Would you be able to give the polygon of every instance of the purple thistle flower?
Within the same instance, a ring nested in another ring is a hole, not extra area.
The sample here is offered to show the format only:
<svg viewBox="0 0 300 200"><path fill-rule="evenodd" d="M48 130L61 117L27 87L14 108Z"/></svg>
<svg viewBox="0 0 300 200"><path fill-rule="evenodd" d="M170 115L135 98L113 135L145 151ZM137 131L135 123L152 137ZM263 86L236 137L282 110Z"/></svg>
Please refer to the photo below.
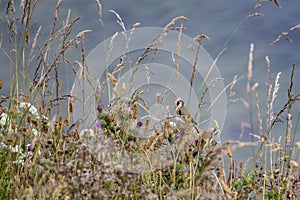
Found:
<svg viewBox="0 0 300 200"><path fill-rule="evenodd" d="M176 134L175 137L177 139L178 139L182 136L180 134Z"/></svg>
<svg viewBox="0 0 300 200"><path fill-rule="evenodd" d="M100 112L103 110L103 107L100 105L97 106L97 111Z"/></svg>
<svg viewBox="0 0 300 200"><path fill-rule="evenodd" d="M143 124L140 120L139 122L138 120L137 125L139 127L143 126Z"/></svg>
<svg viewBox="0 0 300 200"><path fill-rule="evenodd" d="M99 130L101 128L101 124L97 121L96 120L95 125Z"/></svg>
<svg viewBox="0 0 300 200"><path fill-rule="evenodd" d="M30 151L34 150L33 149L33 145L32 144L28 144L27 146L27 150Z"/></svg>

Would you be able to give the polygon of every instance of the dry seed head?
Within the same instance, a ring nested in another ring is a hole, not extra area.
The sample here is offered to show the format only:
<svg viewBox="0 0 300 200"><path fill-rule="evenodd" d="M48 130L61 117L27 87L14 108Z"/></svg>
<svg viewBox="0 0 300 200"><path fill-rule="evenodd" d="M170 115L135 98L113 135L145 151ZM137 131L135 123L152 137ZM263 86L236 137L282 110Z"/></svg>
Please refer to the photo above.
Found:
<svg viewBox="0 0 300 200"><path fill-rule="evenodd" d="M68 118L65 118L64 121L65 126L69 126L70 124Z"/></svg>
<svg viewBox="0 0 300 200"><path fill-rule="evenodd" d="M137 119L138 115L138 103L135 101L133 105L133 119Z"/></svg>
<svg viewBox="0 0 300 200"><path fill-rule="evenodd" d="M155 150L154 149L154 145L156 137L155 136L151 137L151 138L147 145L147 149L149 149L151 151Z"/></svg>
<svg viewBox="0 0 300 200"><path fill-rule="evenodd" d="M238 170L240 174L243 174L244 172L243 168L243 164L244 163L240 162Z"/></svg>
<svg viewBox="0 0 300 200"><path fill-rule="evenodd" d="M108 73L107 76L111 81L113 86L116 86L117 85L117 81L115 77L113 77L115 76L110 73Z"/></svg>
<svg viewBox="0 0 300 200"><path fill-rule="evenodd" d="M199 134L198 140L196 148L198 151L201 150L201 146L203 138L203 134Z"/></svg>
<svg viewBox="0 0 300 200"><path fill-rule="evenodd" d="M31 116L29 114L27 117L27 122L30 123L31 121Z"/></svg>
<svg viewBox="0 0 300 200"><path fill-rule="evenodd" d="M190 147L188 149L188 158L189 162L193 162L193 149L194 148Z"/></svg>
<svg viewBox="0 0 300 200"><path fill-rule="evenodd" d="M147 116L144 130L144 133L145 135L148 130L150 123L150 117L148 117Z"/></svg>
<svg viewBox="0 0 300 200"><path fill-rule="evenodd" d="M300 24L299 24L295 26L291 28L290 27L290 31L297 29L299 29L300 28Z"/></svg>
<svg viewBox="0 0 300 200"><path fill-rule="evenodd" d="M164 132L163 130L164 134L164 138L167 138L165 139L169 138L169 122L167 121L165 121L164 126L164 130L163 128Z"/></svg>
<svg viewBox="0 0 300 200"><path fill-rule="evenodd" d="M69 101L68 103L68 107L69 113L73 113L73 104L74 106L73 101Z"/></svg>
<svg viewBox="0 0 300 200"><path fill-rule="evenodd" d="M31 123L35 125L36 126L38 126L38 121L34 119L31 119Z"/></svg>
<svg viewBox="0 0 300 200"><path fill-rule="evenodd" d="M246 19L253 17L261 16L265 16L263 14L256 12L258 13L254 13L247 16Z"/></svg>
<svg viewBox="0 0 300 200"><path fill-rule="evenodd" d="M269 46L273 46L274 44L278 42L283 38L287 38L287 36L285 36L289 33L287 32L282 32L276 39L269 44Z"/></svg>
<svg viewBox="0 0 300 200"><path fill-rule="evenodd" d="M176 171L173 167L171 174L171 178L169 179L171 179L171 183L175 183Z"/></svg>

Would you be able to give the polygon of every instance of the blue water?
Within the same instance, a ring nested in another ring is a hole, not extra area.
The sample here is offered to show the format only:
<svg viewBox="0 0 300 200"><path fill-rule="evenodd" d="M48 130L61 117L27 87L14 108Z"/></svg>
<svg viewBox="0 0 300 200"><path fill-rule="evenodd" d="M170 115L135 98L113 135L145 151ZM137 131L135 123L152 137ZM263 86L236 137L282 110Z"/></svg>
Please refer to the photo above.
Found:
<svg viewBox="0 0 300 200"><path fill-rule="evenodd" d="M253 17L243 21L244 17L248 15L250 11L258 1L252 0L245 1L237 0L212 0L208 1L200 0L167 0L163 1L159 0L148 1L122 0L123 1L111 0L102 2L103 12L104 30L99 24L98 7L95 1L64 0L61 7L58 27L62 26L67 14L68 9L71 9L71 18L81 17L73 29L73 34L69 37L73 37L81 30L89 29L93 32L86 34L85 44L87 53L93 49L96 45L116 32L122 30L116 22L116 17L108 10L113 9L122 17L127 28L130 29L134 23L139 22L145 27L163 27L174 17L183 15L189 18L190 22L183 22L186 29L184 33L192 38L201 33L208 35L212 41L204 41L203 46L214 59L223 48L226 41L231 37L226 50L217 63L226 84L230 83L236 73L242 77L235 87L237 97L241 96L247 99L245 88L246 84L248 55L250 43L255 43L253 81L261 83L258 90L263 110L265 106L267 74L267 68L264 60L267 55L271 61L272 75L273 79L278 72L282 72L280 83L281 90L278 95L278 100L274 107L277 111L285 102L291 68L294 62L296 66L294 93L300 93L299 67L300 63L300 29L292 31L287 35L293 40L292 44L283 39L271 47L267 47L279 34L300 23L300 0L280 1L282 8L278 8L273 2L266 2L258 9L252 12L262 13L264 17ZM240 122L249 120L248 113L243 109L242 102L230 106L227 112L226 122L222 134L222 139L239 139L240 133ZM42 33L40 37L40 44L48 38L52 23L56 2L43 0L39 4L33 19L37 22L36 31L38 26L42 25ZM6 83L1 91L1 95L7 95L9 91L8 77L11 73L9 61L1 50L0 55L0 79L5 80ZM64 79L64 86L63 91L69 91L73 82L71 74L68 79ZM80 54L71 51L70 58L80 60ZM5 14L5 9L2 5L1 10L2 18ZM2 46L8 48L8 44L4 42ZM71 70L61 72L72 74ZM249 140L248 136L244 136L243 140ZM1 24L0 31L4 30Z"/></svg>

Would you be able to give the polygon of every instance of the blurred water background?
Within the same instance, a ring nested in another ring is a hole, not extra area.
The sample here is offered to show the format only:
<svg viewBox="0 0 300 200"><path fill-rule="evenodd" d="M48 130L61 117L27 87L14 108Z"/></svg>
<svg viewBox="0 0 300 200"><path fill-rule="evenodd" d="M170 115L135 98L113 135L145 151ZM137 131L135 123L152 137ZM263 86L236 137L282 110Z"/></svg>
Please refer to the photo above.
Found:
<svg viewBox="0 0 300 200"><path fill-rule="evenodd" d="M82 30L88 29L93 31L87 34L85 44L87 53L91 51L98 43L111 36L118 31L122 31L116 21L116 17L108 10L113 9L122 17L129 30L135 22L140 22L142 27L163 27L173 18L182 15L188 17L191 21L183 23L186 28L184 33L193 38L197 35L203 33L211 38L211 42L204 42L203 46L214 60L223 47L226 41L231 37L226 50L219 60L217 64L226 84L230 83L235 75L239 74L241 78L235 88L237 97L247 98L246 88L248 55L250 43L255 44L254 57L253 82L260 82L257 92L259 93L262 110L265 110L267 89L264 84L267 80L267 66L265 62L265 56L270 56L272 75L273 79L278 72L282 72L278 97L274 107L277 112L286 101L290 72L293 64L296 63L296 70L294 88L296 93L300 92L299 66L300 62L300 29L292 31L287 35L294 41L291 43L283 39L271 47L267 46L281 33L300 23L300 0L280 1L281 8L277 7L274 2L264 2L261 7L254 12L262 13L264 17L253 17L243 21L258 1L252 0L245 1L235 0L220 1L216 0L205 1L201 0L150 0L124 0L120 1L114 0L102 1L104 30L99 23L98 7L96 2L92 0L63 0L60 10L58 27L62 25L70 8L72 18L80 18L73 28L72 37ZM228 107L225 124L222 134L222 140L232 139L251 140L247 132L240 139L240 125L242 121L249 121L249 116L242 103L238 102ZM34 17L35 24L32 36L41 24L42 28L40 39L41 44L48 38L54 16L56 1L41 0L36 10ZM5 84L0 95L9 95L9 78L13 68L5 54L2 50L0 56L0 80L5 80ZM63 69L61 73L69 74L63 81L63 93L67 93L71 88L73 81L72 71ZM80 52L69 54L75 59L80 60ZM1 14L5 14L5 7L1 7ZM4 42L3 47L10 46ZM295 115L298 110L293 110ZM245 154L250 152L240 151ZM2 24L0 30L4 29ZM282 133L280 128L278 134ZM5 5L4 0L1 5Z"/></svg>

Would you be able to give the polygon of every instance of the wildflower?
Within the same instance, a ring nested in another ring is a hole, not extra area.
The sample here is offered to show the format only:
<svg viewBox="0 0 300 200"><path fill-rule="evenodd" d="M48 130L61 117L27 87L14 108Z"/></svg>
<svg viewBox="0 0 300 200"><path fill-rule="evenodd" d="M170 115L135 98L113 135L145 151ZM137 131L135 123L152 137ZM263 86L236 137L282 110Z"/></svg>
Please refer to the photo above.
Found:
<svg viewBox="0 0 300 200"><path fill-rule="evenodd" d="M15 147L11 147L11 151L15 153L18 152L19 152L19 146L17 144Z"/></svg>
<svg viewBox="0 0 300 200"><path fill-rule="evenodd" d="M171 121L170 120L169 125L174 128L175 126L176 128L176 123Z"/></svg>
<svg viewBox="0 0 300 200"><path fill-rule="evenodd" d="M3 112L0 117L0 123L3 127L5 125L7 121L9 121L8 115L7 114Z"/></svg>
<svg viewBox="0 0 300 200"><path fill-rule="evenodd" d="M37 108L30 104L31 103L25 102L21 102L23 103L20 103L19 107L21 108L25 108L25 109L29 108L29 112L33 115L35 115L38 119L39 117L39 116Z"/></svg>
<svg viewBox="0 0 300 200"><path fill-rule="evenodd" d="M87 137L94 137L95 135L94 136L94 131L91 129L83 129L80 133L80 135L79 133L80 138Z"/></svg>
<svg viewBox="0 0 300 200"><path fill-rule="evenodd" d="M137 124L138 127L142 127L143 125L144 124L140 121L138 121Z"/></svg>
<svg viewBox="0 0 300 200"><path fill-rule="evenodd" d="M38 136L39 134L39 132L34 128L33 127L32 131L34 135L34 136Z"/></svg>
<svg viewBox="0 0 300 200"><path fill-rule="evenodd" d="M104 108L100 105L98 105L97 108L98 112L101 112L103 109Z"/></svg>
<svg viewBox="0 0 300 200"><path fill-rule="evenodd" d="M175 137L177 139L179 139L181 135L180 134L176 134Z"/></svg>
<svg viewBox="0 0 300 200"><path fill-rule="evenodd" d="M0 147L8 148L6 147L8 147L5 143L1 142L0 143Z"/></svg>
<svg viewBox="0 0 300 200"><path fill-rule="evenodd" d="M31 143L30 143L26 145L28 152L30 152L34 151L37 141L37 140L38 139L34 138Z"/></svg>
<svg viewBox="0 0 300 200"><path fill-rule="evenodd" d="M27 144L26 147L27 145L27 150L30 151L34 150L33 149L33 145L31 144Z"/></svg>
<svg viewBox="0 0 300 200"><path fill-rule="evenodd" d="M21 164L19 165L24 165L25 163L26 155L22 154L21 154L18 159L18 160L12 162L14 163Z"/></svg>
<svg viewBox="0 0 300 200"><path fill-rule="evenodd" d="M97 121L96 120L95 125L99 130L101 128L101 124Z"/></svg>

